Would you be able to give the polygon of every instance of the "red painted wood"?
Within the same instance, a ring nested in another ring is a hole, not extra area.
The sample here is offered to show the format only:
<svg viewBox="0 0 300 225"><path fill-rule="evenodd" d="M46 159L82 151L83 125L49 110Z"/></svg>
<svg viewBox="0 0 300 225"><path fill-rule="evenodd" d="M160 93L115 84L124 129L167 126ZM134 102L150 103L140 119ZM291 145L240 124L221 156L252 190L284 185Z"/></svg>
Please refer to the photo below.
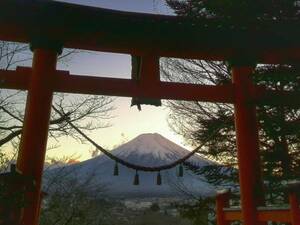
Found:
<svg viewBox="0 0 300 225"><path fill-rule="evenodd" d="M227 60L240 54L242 48L244 54L248 53L261 63L279 63L298 62L300 58L299 34L298 29L300 23L296 20L279 21L275 23L271 20L256 24L256 29L249 28L245 30L244 27L235 26L234 29L222 21L211 19L193 20L188 18L162 15L153 15L138 13L132 13L75 5L53 1L43 1L1 0L0 5L0 23L1 29L0 40L29 43L33 37L42 37L64 43L64 47L70 48L113 52L137 55L146 55L151 54L169 57L194 58L206 60Z"/></svg>
<svg viewBox="0 0 300 225"><path fill-rule="evenodd" d="M290 213L292 225L300 225L300 214L299 201L297 197L297 194L294 192L293 192L289 194L289 200L290 206L291 210L290 208Z"/></svg>
<svg viewBox="0 0 300 225"><path fill-rule="evenodd" d="M229 192L227 192L223 193L217 194L216 201L216 213L217 225L228 225L230 224L228 220L226 218L226 213L224 212L224 208L227 207L229 207Z"/></svg>
<svg viewBox="0 0 300 225"><path fill-rule="evenodd" d="M152 83L142 82L142 83L127 79L110 78L75 75L70 75L64 71L59 71L52 74L56 76L53 82L53 89L55 92L59 92L83 94L106 95L128 97L142 97L164 99L171 99L191 101L199 101L216 102L233 103L233 98L234 88L232 84L219 86L209 85L202 85L167 82L158 82L157 77ZM30 68L20 68L16 71L0 71L1 88L15 89L28 90L29 77L31 70Z"/></svg>
<svg viewBox="0 0 300 225"><path fill-rule="evenodd" d="M155 87L160 81L160 70L159 57L154 55L145 55L147 56L142 56L141 74L140 81L141 85L146 86L151 86L155 88Z"/></svg>
<svg viewBox="0 0 300 225"><path fill-rule="evenodd" d="M210 85L200 85L176 83L164 82L157 83L157 85L141 85L137 82L125 79L103 78L95 78L83 76L73 76L60 76L57 81L55 90L59 92L91 94L96 94L129 97L142 97L164 99L172 99L192 101L225 102L229 103L233 101L233 86L231 85L216 86Z"/></svg>
<svg viewBox="0 0 300 225"><path fill-rule="evenodd" d="M145 95L146 97L164 99L188 100L199 101L215 102L234 103L233 92L234 94L234 86L230 85L218 85L220 86L187 84L180 83L162 82L158 83L156 78L154 88L147 88L147 82L145 82L147 92L142 91L144 90L140 83L125 79L99 77L91 76L71 75L66 71L57 71L55 75L55 83L52 89L56 92L60 92L84 94L105 95L128 97L136 97ZM267 90L263 87L259 86L255 86L251 94L251 102L267 105L287 105L295 107L300 107L300 101L298 101L299 92L295 91L289 91ZM18 67L16 71L12 71L0 70L0 88L27 90L28 88L31 71L31 68L23 67Z"/></svg>
<svg viewBox="0 0 300 225"><path fill-rule="evenodd" d="M259 209L259 207L257 213L258 221L261 222L267 222L269 221L286 223L291 222L291 214L289 209L276 209L264 207L264 209ZM225 219L229 221L241 221L243 217L240 209L228 208L229 209L225 209L224 214Z"/></svg>
<svg viewBox="0 0 300 225"><path fill-rule="evenodd" d="M28 88L31 71L31 69L24 73L17 70L16 71L0 70L0 88L5 89L10 89L27 90Z"/></svg>
<svg viewBox="0 0 300 225"><path fill-rule="evenodd" d="M284 210L263 210L258 212L258 220L261 221L267 222L269 221L278 222L287 223L291 221L290 214L290 210L286 209Z"/></svg>
<svg viewBox="0 0 300 225"><path fill-rule="evenodd" d="M234 106L235 116L236 138L238 157L239 177L241 197L241 201L242 213L244 225L255 225L259 224L257 217L256 207L257 207L260 201L261 187L261 182L260 165L258 132L256 116L256 110L255 105L249 103L250 93L252 92L253 86L251 80L251 76L253 69L252 67L233 67L232 74L233 83L235 86L235 102Z"/></svg>
<svg viewBox="0 0 300 225"><path fill-rule="evenodd" d="M242 219L242 215L241 210L234 210L232 211L228 211L224 212L224 217L226 221L241 221Z"/></svg>
<svg viewBox="0 0 300 225"><path fill-rule="evenodd" d="M34 53L32 74L30 80L28 92L25 116L19 153L18 152L17 167L24 175L33 177L36 183L36 188L34 192L29 194L32 201L30 205L24 209L24 216L22 219L23 225L37 225L38 223L41 187L41 182L43 170L47 142L49 121L51 109L53 90L52 91L53 75L55 72L56 66L57 54L55 51L36 49Z"/></svg>

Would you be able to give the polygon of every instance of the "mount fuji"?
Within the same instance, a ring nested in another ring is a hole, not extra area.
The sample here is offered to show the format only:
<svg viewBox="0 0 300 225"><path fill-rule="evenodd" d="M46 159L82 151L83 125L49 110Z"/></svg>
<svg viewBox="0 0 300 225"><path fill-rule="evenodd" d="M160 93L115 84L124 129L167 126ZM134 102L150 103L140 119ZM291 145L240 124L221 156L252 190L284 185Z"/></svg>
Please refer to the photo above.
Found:
<svg viewBox="0 0 300 225"><path fill-rule="evenodd" d="M93 185L103 185L106 187L105 196L123 199L138 198L182 198L190 196L209 196L215 193L214 188L206 182L205 178L194 174L189 171L184 169L184 176L179 178L176 174L178 169L174 168L160 172L162 179L162 185L156 185L157 173L145 172L139 171L139 185L133 185L133 181L136 171L121 165L118 166L119 172L119 176L113 176L113 171L115 166L115 162L106 156L102 154L100 156L75 164L69 165L65 167L65 171L70 171L80 180L93 175ZM134 164L146 166L159 166L171 163L189 153L189 151L170 141L159 134L155 133L153 134L142 134L130 141L118 147L111 151L112 154L122 159ZM188 161L199 166L202 166L214 164L214 162L205 159L199 155L195 154ZM58 169L54 169L50 172L54 172Z"/></svg>

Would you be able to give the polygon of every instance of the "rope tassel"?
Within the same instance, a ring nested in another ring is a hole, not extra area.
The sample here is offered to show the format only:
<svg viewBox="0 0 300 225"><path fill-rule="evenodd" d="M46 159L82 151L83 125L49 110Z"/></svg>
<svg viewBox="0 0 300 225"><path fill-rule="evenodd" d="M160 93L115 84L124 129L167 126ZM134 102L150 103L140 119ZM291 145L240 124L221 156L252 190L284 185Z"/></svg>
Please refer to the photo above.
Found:
<svg viewBox="0 0 300 225"><path fill-rule="evenodd" d="M157 175L157 185L161 185L162 183L162 178L160 172L160 170Z"/></svg>
<svg viewBox="0 0 300 225"><path fill-rule="evenodd" d="M115 163L113 175L116 176L120 175L119 174L119 171L118 164L116 161Z"/></svg>
<svg viewBox="0 0 300 225"><path fill-rule="evenodd" d="M181 163L179 166L178 173L178 177L183 177L183 167Z"/></svg>
<svg viewBox="0 0 300 225"><path fill-rule="evenodd" d="M139 185L139 177L137 169L136 171L136 175L135 173L133 185Z"/></svg>

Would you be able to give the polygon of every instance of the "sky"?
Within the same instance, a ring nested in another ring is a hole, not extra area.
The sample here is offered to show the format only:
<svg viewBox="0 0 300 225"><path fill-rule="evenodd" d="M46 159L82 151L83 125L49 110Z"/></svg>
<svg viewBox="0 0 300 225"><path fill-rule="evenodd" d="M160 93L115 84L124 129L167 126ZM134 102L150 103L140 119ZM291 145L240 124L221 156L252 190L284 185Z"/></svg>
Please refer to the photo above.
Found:
<svg viewBox="0 0 300 225"><path fill-rule="evenodd" d="M110 121L111 127L100 129L96 132L89 133L89 136L93 138L100 145L108 149L112 149L121 143L126 142L143 133L158 133L184 147L184 142L182 138L174 133L169 127L167 120L169 110L165 107L143 106L141 112L135 107L130 107L131 98L117 98L114 103L115 109L112 113L113 117ZM106 53L97 53L81 52L81 53L73 55L72 59L66 63L58 64L58 69L67 70L74 74L100 76L107 77L130 78L131 66L129 55ZM149 13L170 14L171 12L162 0L84 0L63 0L66 2L74 3L120 10ZM91 157L90 151L94 149L91 145L81 143L70 138L61 138L58 143L53 141L48 143L48 146L58 145L58 147L48 151L47 157L58 157L67 156L84 160Z"/></svg>
<svg viewBox="0 0 300 225"><path fill-rule="evenodd" d="M149 13L162 14L171 14L170 10L166 5L164 0L55 0L58 1L72 3L91 6L107 8L126 11L137 12Z"/></svg>

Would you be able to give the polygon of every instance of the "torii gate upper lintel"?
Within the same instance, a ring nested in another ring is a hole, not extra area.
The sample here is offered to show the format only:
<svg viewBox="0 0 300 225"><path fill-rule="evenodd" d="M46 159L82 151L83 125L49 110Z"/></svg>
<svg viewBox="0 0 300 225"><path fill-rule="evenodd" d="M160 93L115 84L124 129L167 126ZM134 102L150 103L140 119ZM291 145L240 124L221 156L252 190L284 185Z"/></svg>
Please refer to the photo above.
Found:
<svg viewBox="0 0 300 225"><path fill-rule="evenodd" d="M157 15L138 13L132 13L106 9L75 5L47 0L32 0L28 1L20 0L2 0L0 4L1 9L0 20L1 29L0 40L28 43L37 39L42 42L48 40L63 44L64 47L69 48L122 53L136 55L142 55L153 54L163 57L195 58L206 60L217 60L224 61L242 55L251 55L259 63L283 63L298 62L300 57L299 50L300 46L299 39L300 31L296 28L300 25L299 21L290 20L278 22L270 21L261 22L248 27L231 23L227 21L223 22L218 20L204 19L200 21L187 18L163 15Z"/></svg>
<svg viewBox="0 0 300 225"><path fill-rule="evenodd" d="M18 68L14 71L0 70L0 87L5 88L28 90L28 95L19 155L16 167L24 174L33 176L37 187L35 192L31 193L32 204L24 209L24 215L21 219L23 225L37 225L40 207L41 180L45 155L53 91L88 94L96 94L146 98L187 100L230 103L234 104L240 178L242 217L245 225L258 225L257 207L260 200L255 192L261 187L257 122L255 112L255 104L291 104L298 107L299 103L295 97L299 97L299 93L270 91L251 83L251 76L255 63L291 63L300 62L300 34L298 21L285 21L277 24L273 21L259 24L254 29L228 26L221 21L209 20L197 21L179 17L122 12L50 1L1 0L0 5L0 40L31 43L34 55L32 68ZM147 68L143 73L139 82L132 80L71 75L67 71L56 71L56 60L63 47L100 51L124 53L144 58L142 67ZM161 57L193 58L207 60L228 60L232 62L233 83L228 85L214 86L163 82L156 79L159 74L159 64L155 63Z"/></svg>

